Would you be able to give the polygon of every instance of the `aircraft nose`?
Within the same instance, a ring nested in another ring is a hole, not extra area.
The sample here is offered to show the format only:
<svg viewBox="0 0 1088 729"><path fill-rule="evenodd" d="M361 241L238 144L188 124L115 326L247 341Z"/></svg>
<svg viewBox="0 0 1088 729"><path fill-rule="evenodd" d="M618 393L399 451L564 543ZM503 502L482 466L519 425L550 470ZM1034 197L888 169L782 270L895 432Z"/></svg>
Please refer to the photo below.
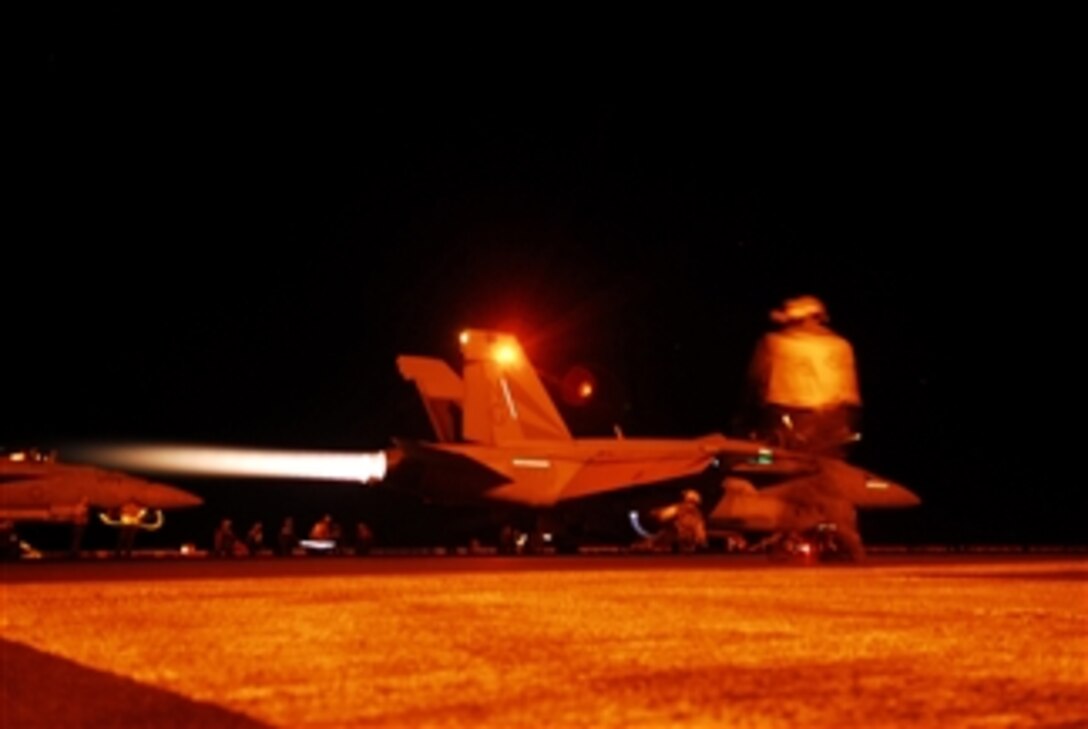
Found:
<svg viewBox="0 0 1088 729"><path fill-rule="evenodd" d="M913 491L899 484L874 476L866 477L865 486L869 502L872 506L889 507L907 507L920 505L921 500Z"/></svg>
<svg viewBox="0 0 1088 729"><path fill-rule="evenodd" d="M203 504L203 499L192 493L179 488L163 484L153 483L145 492L145 497L140 500L145 501L147 506L160 509L168 509L194 507Z"/></svg>
<svg viewBox="0 0 1088 729"><path fill-rule="evenodd" d="M822 470L827 483L836 491L858 507L865 508L894 508L915 506L921 503L921 499L911 490L895 482L837 459L822 459Z"/></svg>

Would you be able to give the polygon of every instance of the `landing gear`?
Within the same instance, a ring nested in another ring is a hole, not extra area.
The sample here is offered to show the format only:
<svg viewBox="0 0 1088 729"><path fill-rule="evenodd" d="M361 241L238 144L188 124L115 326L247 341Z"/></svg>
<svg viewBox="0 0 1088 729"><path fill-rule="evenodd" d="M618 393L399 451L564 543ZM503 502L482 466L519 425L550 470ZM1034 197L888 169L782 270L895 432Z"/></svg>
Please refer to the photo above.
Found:
<svg viewBox="0 0 1088 729"><path fill-rule="evenodd" d="M515 555L537 554L547 551L547 544L551 536L536 529L527 531L511 525L504 525L500 530L498 550L500 554Z"/></svg>
<svg viewBox="0 0 1088 729"><path fill-rule="evenodd" d="M580 546L575 536L562 527L561 522L541 515L531 528L511 523L504 524L499 530L498 541L498 553L509 555L560 554L576 554Z"/></svg>
<svg viewBox="0 0 1088 729"><path fill-rule="evenodd" d="M830 538L826 548L821 549L821 556L827 560L838 560L859 563L865 561L866 553L859 534L851 529L840 528Z"/></svg>
<svg viewBox="0 0 1088 729"><path fill-rule="evenodd" d="M865 560L865 551L859 535L855 530L838 526L834 524L822 524L814 529L803 533L795 532L786 532L774 534L755 545L754 550L765 549L769 559L778 561L797 560L827 562L851 562L858 563Z"/></svg>
<svg viewBox="0 0 1088 729"><path fill-rule="evenodd" d="M522 539L523 533L511 525L507 524L500 528L498 543L498 553L506 555L515 555L521 552Z"/></svg>

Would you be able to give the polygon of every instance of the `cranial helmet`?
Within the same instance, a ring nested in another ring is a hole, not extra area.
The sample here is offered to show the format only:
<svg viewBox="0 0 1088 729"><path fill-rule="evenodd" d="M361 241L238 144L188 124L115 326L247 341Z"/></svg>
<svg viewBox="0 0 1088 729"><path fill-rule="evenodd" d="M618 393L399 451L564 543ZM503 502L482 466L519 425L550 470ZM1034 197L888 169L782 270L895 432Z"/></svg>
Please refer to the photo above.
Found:
<svg viewBox="0 0 1088 729"><path fill-rule="evenodd" d="M692 489L688 489L683 492L683 501L687 503L696 504L696 505L701 504L702 500L701 496L698 491Z"/></svg>
<svg viewBox="0 0 1088 729"><path fill-rule="evenodd" d="M827 323L829 319L826 308L821 300L810 294L798 297L784 300L782 307L771 312L771 317L774 322L784 324L802 321L806 319L813 318L823 323Z"/></svg>

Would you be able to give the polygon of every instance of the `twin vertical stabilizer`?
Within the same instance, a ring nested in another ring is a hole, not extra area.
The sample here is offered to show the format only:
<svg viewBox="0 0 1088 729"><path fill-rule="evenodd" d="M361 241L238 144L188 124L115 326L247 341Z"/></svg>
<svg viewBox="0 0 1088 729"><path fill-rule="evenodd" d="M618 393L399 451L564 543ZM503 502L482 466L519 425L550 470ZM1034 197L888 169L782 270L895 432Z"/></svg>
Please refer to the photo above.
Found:
<svg viewBox="0 0 1088 729"><path fill-rule="evenodd" d="M416 384L439 442L466 442L492 446L529 441L571 441L572 436L540 379L516 338L511 334L473 329L461 332L460 339L464 363L463 377L459 378L445 362L429 357L402 356L396 361L402 376Z"/></svg>
<svg viewBox="0 0 1088 729"><path fill-rule="evenodd" d="M570 441L572 436L534 369L515 337L508 334L479 330L467 330L461 333L461 347L464 360L464 412L463 435L465 440L488 445L499 445L530 440Z"/></svg>

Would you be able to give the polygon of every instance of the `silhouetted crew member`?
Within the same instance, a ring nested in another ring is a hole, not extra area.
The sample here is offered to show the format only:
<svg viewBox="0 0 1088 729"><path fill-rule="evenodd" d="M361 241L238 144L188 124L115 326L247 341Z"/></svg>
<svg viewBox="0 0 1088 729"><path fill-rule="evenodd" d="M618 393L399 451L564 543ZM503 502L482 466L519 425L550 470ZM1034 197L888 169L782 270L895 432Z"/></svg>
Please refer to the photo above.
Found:
<svg viewBox="0 0 1088 729"><path fill-rule="evenodd" d="M213 554L219 557L233 557L235 548L236 538L232 528L232 520L224 518L221 522L214 535Z"/></svg>
<svg viewBox="0 0 1088 729"><path fill-rule="evenodd" d="M692 552L707 547L707 540L705 522L700 506L701 498L697 491L690 490L684 491L684 498L678 506L674 521L674 526L676 537L676 548L682 552Z"/></svg>
<svg viewBox="0 0 1088 729"><path fill-rule="evenodd" d="M341 525L329 517L328 534L328 539L334 543L331 552L335 554L340 554L342 550L343 533Z"/></svg>
<svg viewBox="0 0 1088 729"><path fill-rule="evenodd" d="M296 537L293 517L287 516L284 520L280 528L278 535L278 548L280 556L292 556L296 545Z"/></svg>
<svg viewBox="0 0 1088 729"><path fill-rule="evenodd" d="M149 513L148 509L134 502L127 502L114 514L99 513L100 520L107 525L120 528L116 551L116 555L120 557L131 557L136 533L138 529L154 530L162 526L163 519L161 510L155 510L155 521L146 523L145 519Z"/></svg>
<svg viewBox="0 0 1088 729"><path fill-rule="evenodd" d="M332 541L334 532L333 528L334 524L331 515L326 514L312 525L309 534L309 541L303 543L307 553L326 555L336 553L336 544Z"/></svg>
<svg viewBox="0 0 1088 729"><path fill-rule="evenodd" d="M517 541L518 537L517 531L511 524L503 524L500 529L498 541L498 550L500 554L517 554L519 549Z"/></svg>
<svg viewBox="0 0 1088 729"><path fill-rule="evenodd" d="M331 539L332 531L332 516L327 514L314 523L309 534L309 538L313 540L327 540Z"/></svg>
<svg viewBox="0 0 1088 729"><path fill-rule="evenodd" d="M82 542L85 534L89 519L89 505L87 499L82 498L75 508L75 512L73 516L72 535L72 539L70 545L69 556L73 559L78 559L81 555Z"/></svg>
<svg viewBox="0 0 1088 729"><path fill-rule="evenodd" d="M258 555L262 548L264 539L262 522L256 520L252 525L248 531L246 537L246 546L249 554L252 556Z"/></svg>
<svg viewBox="0 0 1088 729"><path fill-rule="evenodd" d="M656 512L656 518L662 523L663 527L655 539L656 545L668 545L675 551L690 553L706 547L708 543L707 538L705 520L700 507L702 499L699 493L691 488L684 491L680 502L660 509Z"/></svg>
<svg viewBox="0 0 1088 729"><path fill-rule="evenodd" d="M374 535L372 531L366 523L362 521L358 521L356 525L355 546L355 554L360 556L369 554L374 541Z"/></svg>
<svg viewBox="0 0 1088 729"><path fill-rule="evenodd" d="M14 521L4 519L0 521L0 558L7 560L19 559L21 555L20 539L15 529Z"/></svg>
<svg viewBox="0 0 1088 729"><path fill-rule="evenodd" d="M758 343L750 363L748 388L750 435L778 446L844 457L848 446L859 438L861 403L852 344L828 326L829 318L823 303L812 295L785 300L781 308L771 312L771 318L778 328L765 334Z"/></svg>

